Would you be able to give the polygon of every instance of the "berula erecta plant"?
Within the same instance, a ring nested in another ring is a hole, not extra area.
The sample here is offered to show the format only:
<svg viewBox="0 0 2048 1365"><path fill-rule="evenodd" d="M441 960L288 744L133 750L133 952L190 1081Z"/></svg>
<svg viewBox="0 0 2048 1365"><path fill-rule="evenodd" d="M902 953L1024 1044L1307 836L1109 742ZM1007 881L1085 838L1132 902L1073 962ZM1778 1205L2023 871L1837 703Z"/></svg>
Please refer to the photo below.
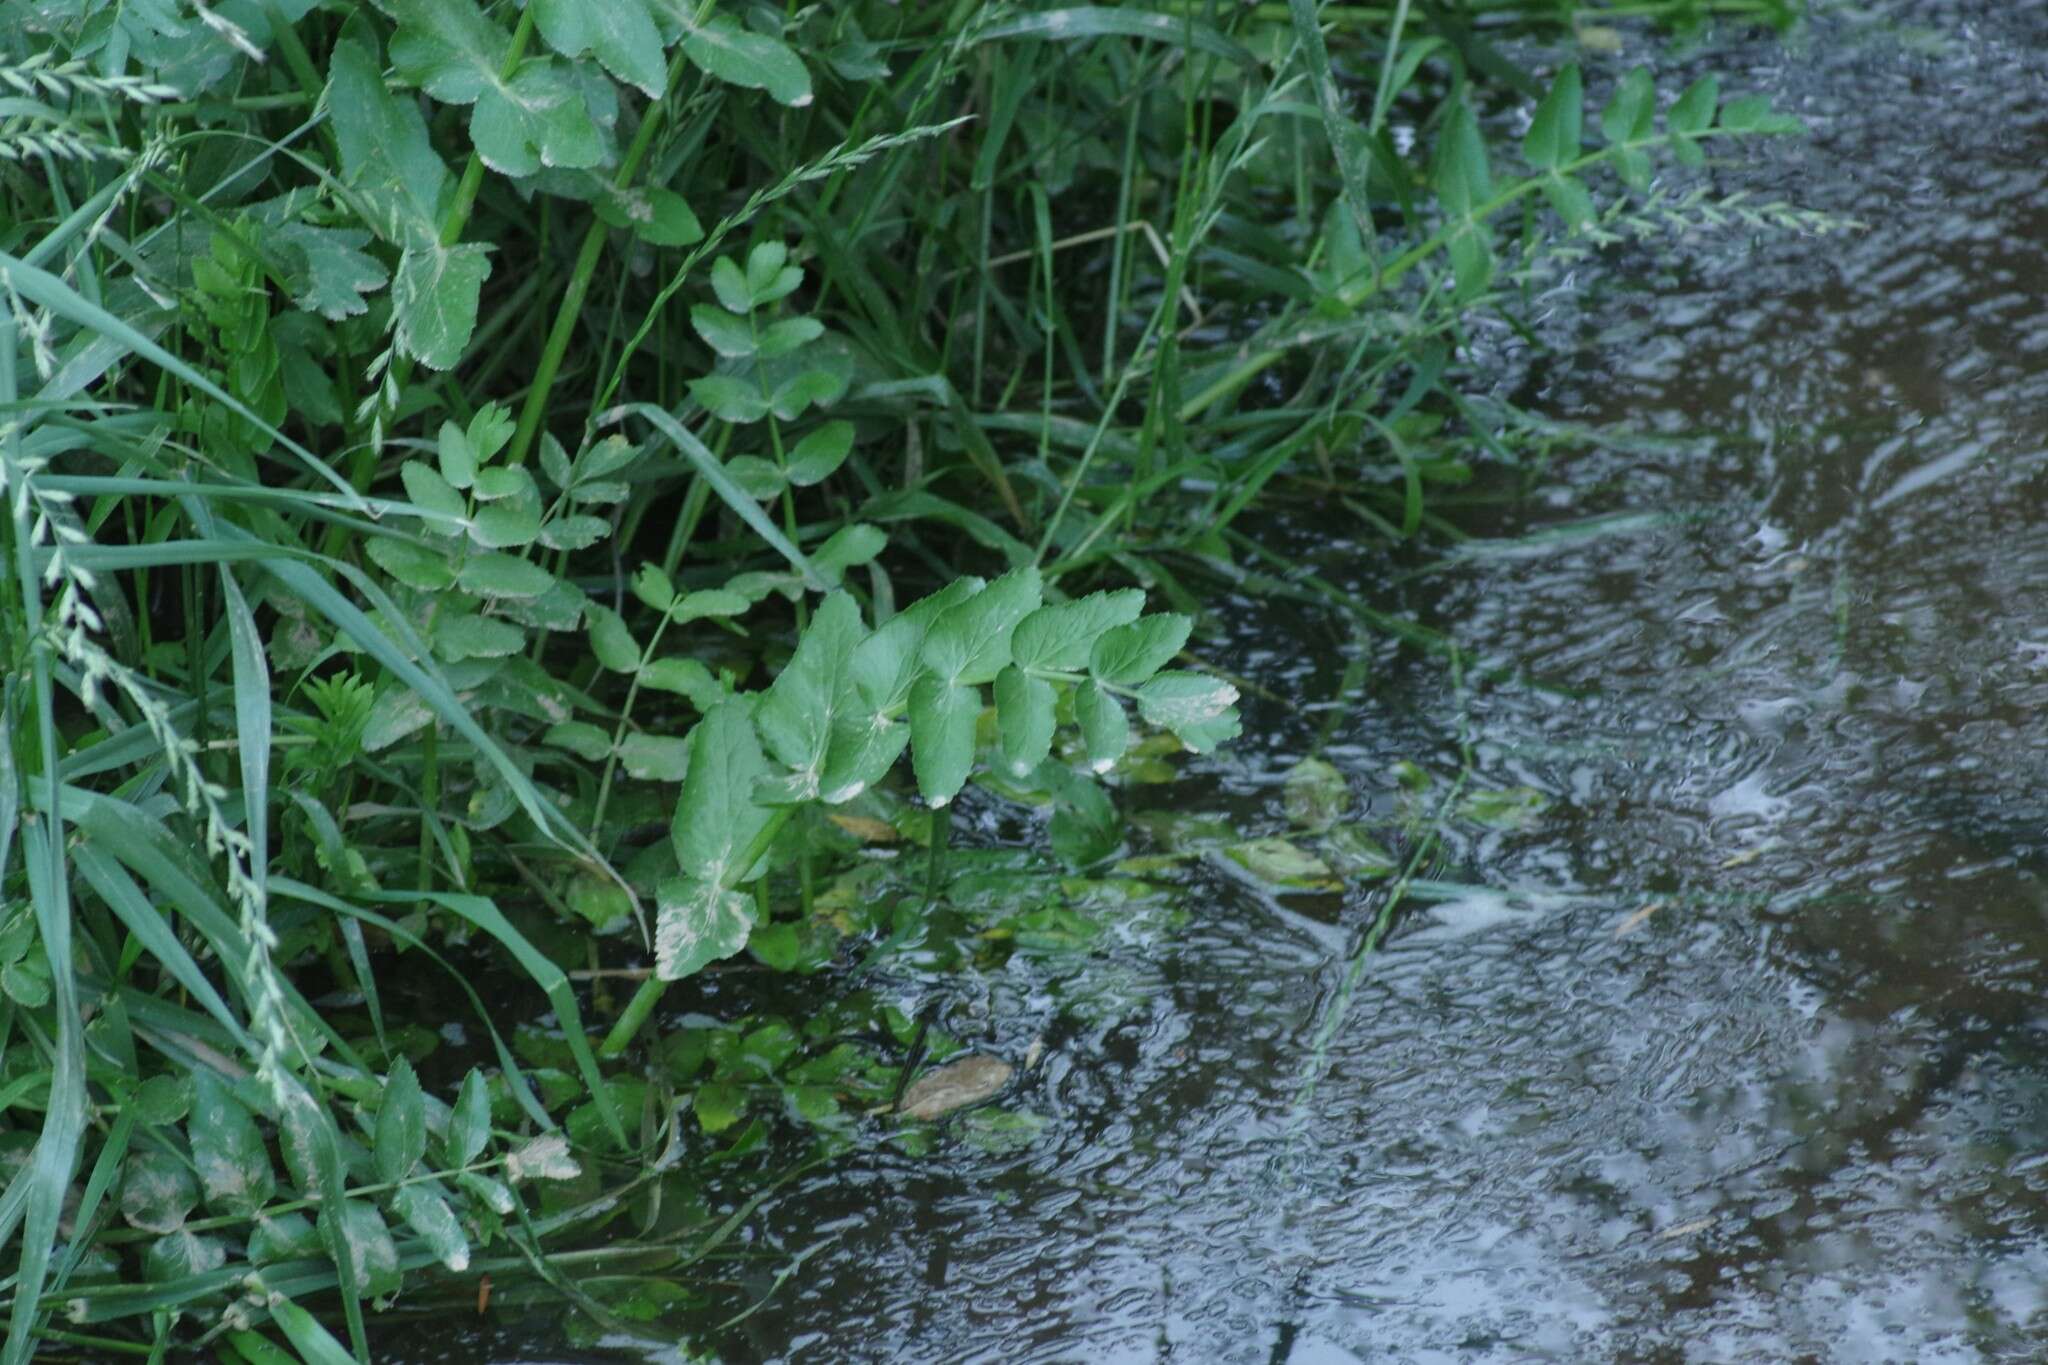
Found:
<svg viewBox="0 0 2048 1365"><path fill-rule="evenodd" d="M1075 7L703 4L666 0L328 0L0 0L0 652L0 1233L5 1360L150 1354L197 1343L230 1360L368 1358L366 1306L487 1275L533 1283L608 1326L646 1314L581 1288L564 1268L598 1237L673 1284L742 1218L690 1183L699 1165L774 1181L772 1132L799 1129L822 1155L874 1136L909 1062L961 1043L865 988L860 971L958 910L956 888L1036 881L987 942L1085 943L1101 926L1079 902L1141 894L1098 873L1124 847L1111 791L1237 732L1237 684L1188 651L1206 593L1256 579L1305 592L1237 522L1250 507L1343 483L1345 507L1389 538L1426 530L1431 492L1517 450L1516 428L1468 401L1457 358L1467 330L1575 250L1720 221L1814 231L1825 221L1712 192L1704 164L1717 140L1797 126L1705 78L1662 107L1647 70L1615 79L1590 129L1577 65L1537 82L1500 55L1501 35L1570 39L1557 5ZM742 956L774 973L847 977L799 1018L767 1008L650 1031L665 990ZM1029 855L949 849L952 802L970 787L1036 830ZM468 1045L388 1008L392 982L416 970L453 985ZM1518 150L1494 141L1477 112L1505 99L1531 108ZM532 999L522 1016L477 985L504 972ZM1753 5L1669 6L1674 21Z"/></svg>

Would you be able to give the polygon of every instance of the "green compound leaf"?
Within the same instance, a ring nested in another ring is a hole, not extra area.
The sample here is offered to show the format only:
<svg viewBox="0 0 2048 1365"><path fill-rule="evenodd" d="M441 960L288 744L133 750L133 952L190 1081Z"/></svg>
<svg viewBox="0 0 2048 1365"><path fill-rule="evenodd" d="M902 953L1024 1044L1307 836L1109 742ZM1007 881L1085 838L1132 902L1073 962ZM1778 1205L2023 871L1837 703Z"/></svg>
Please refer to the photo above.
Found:
<svg viewBox="0 0 2048 1365"><path fill-rule="evenodd" d="M1583 85L1578 66L1570 65L1561 72L1538 107L1523 141L1524 156L1531 166L1540 169L1554 169L1576 159L1582 152L1583 106Z"/></svg>
<svg viewBox="0 0 2048 1365"><path fill-rule="evenodd" d="M329 61L329 82L324 99L335 132L343 179L366 201L371 226L387 240L402 245L431 243L437 238L439 203L449 173L433 149L417 102L397 98L386 89L378 63L360 43L347 39L337 44Z"/></svg>
<svg viewBox="0 0 2048 1365"><path fill-rule="evenodd" d="M271 233L271 241L281 249L289 264L294 304L334 322L365 313L369 305L364 295L376 292L387 284L390 276L382 264L359 249L370 241L370 233L355 229L325 228L294 222L280 225Z"/></svg>
<svg viewBox="0 0 2048 1365"><path fill-rule="evenodd" d="M758 346L754 331L747 318L711 305L700 304L691 307L692 326L707 344L719 355L728 358L744 358L755 354Z"/></svg>
<svg viewBox="0 0 2048 1365"><path fill-rule="evenodd" d="M949 683L946 679L928 674L919 678L910 693L909 712L913 770L922 796L934 806L943 806L959 793L972 767L976 745L976 727L982 700L977 688Z"/></svg>
<svg viewBox="0 0 2048 1365"><path fill-rule="evenodd" d="M499 597L521 599L538 597L554 587L557 580L548 571L517 556L501 553L491 552L469 556L462 564L455 577L464 590L481 597Z"/></svg>
<svg viewBox="0 0 2048 1365"><path fill-rule="evenodd" d="M1021 776L1036 768L1049 755L1056 725L1054 687L1013 664L1004 668L995 679L994 693L1002 751L1013 772Z"/></svg>
<svg viewBox="0 0 2048 1365"><path fill-rule="evenodd" d="M665 879L658 888L658 914L655 935L658 977L675 981L692 975L711 962L732 956L743 949L755 923L754 899L744 892L723 890L708 882L679 877Z"/></svg>
<svg viewBox="0 0 2048 1365"><path fill-rule="evenodd" d="M1092 678L1079 687L1075 700L1076 717L1080 725L1090 766L1099 772L1109 769L1130 746L1131 732L1128 717L1120 701Z"/></svg>
<svg viewBox="0 0 2048 1365"><path fill-rule="evenodd" d="M376 1121L373 1156L379 1179L387 1183L397 1183L409 1176L425 1154L427 1140L423 1094L410 1062L401 1056L392 1067L385 1085Z"/></svg>
<svg viewBox="0 0 2048 1365"><path fill-rule="evenodd" d="M400 475L409 499L420 508L439 517L459 520L466 519L467 508L465 500L441 473L423 462L409 461L400 467ZM447 531L447 526L429 524L436 531Z"/></svg>
<svg viewBox="0 0 2048 1365"><path fill-rule="evenodd" d="M445 1148L450 1166L465 1166L476 1160L488 1143L490 1135L490 1112L488 1088L481 1070L473 1068L465 1078L451 1112L445 1140Z"/></svg>
<svg viewBox="0 0 2048 1365"><path fill-rule="evenodd" d="M744 702L732 701L713 706L692 733L689 769L672 823L672 837L680 870L686 878L715 886L736 885L745 880L752 869L735 865L773 815L754 803L751 795L757 782L772 775Z"/></svg>
<svg viewBox="0 0 2048 1365"><path fill-rule="evenodd" d="M789 453L784 470L790 483L798 487L813 486L836 472L851 451L855 429L850 421L834 420L820 426L805 435Z"/></svg>
<svg viewBox="0 0 2048 1365"><path fill-rule="evenodd" d="M1096 640L1107 630L1135 622L1143 611L1144 593L1136 588L1095 593L1072 602L1043 607L1022 618L1014 631L1011 648L1015 663L1026 670L1074 671L1086 668Z"/></svg>
<svg viewBox="0 0 2048 1365"><path fill-rule="evenodd" d="M898 714L908 703L911 690L921 672L920 653L932 622L948 609L982 591L986 585L980 578L964 577L912 605L875 631L855 652L851 672L864 700L875 713Z"/></svg>
<svg viewBox="0 0 2048 1365"><path fill-rule="evenodd" d="M574 58L589 50L615 78L638 87L651 98L659 98L666 84L663 41L642 0L533 0L536 23L548 44L565 57Z"/></svg>
<svg viewBox="0 0 2048 1365"><path fill-rule="evenodd" d="M484 246L476 244L445 246L429 241L406 246L391 288L398 344L405 353L433 369L448 370L458 364L474 331L481 288L492 268Z"/></svg>
<svg viewBox="0 0 2048 1365"><path fill-rule="evenodd" d="M473 106L469 130L479 157L494 170L513 177L530 175L545 167L590 167L602 161L605 144L574 82L563 69L545 58L523 61L508 80L500 77L510 36L483 16L472 0L384 0L400 24L391 44L392 61L399 74L442 103ZM589 7L592 11L611 11L609 4Z"/></svg>
<svg viewBox="0 0 2048 1365"><path fill-rule="evenodd" d="M1148 679L1181 652L1192 629L1192 618L1178 613L1160 613L1107 630L1094 642L1089 661L1090 672L1100 681L1117 686L1134 686Z"/></svg>
<svg viewBox="0 0 2048 1365"><path fill-rule="evenodd" d="M430 592L449 588L455 582L455 575L446 556L426 549L410 542L387 538L381 538L368 541L365 551L371 561L393 578L409 587Z"/></svg>
<svg viewBox="0 0 2048 1365"><path fill-rule="evenodd" d="M697 8L678 4L674 8L684 11L685 33L682 46L689 60L708 74L732 84L765 91L777 102L797 108L810 104L813 96L809 76L796 52L777 39L743 29L731 19L716 15L703 24L693 23Z"/></svg>
<svg viewBox="0 0 2048 1365"><path fill-rule="evenodd" d="M1018 623L1042 604L1042 579L1036 565L1028 565L997 578L982 591L941 613L931 626L921 650L922 661L947 685L976 684L991 681L1010 660L1010 637Z"/></svg>
<svg viewBox="0 0 2048 1365"><path fill-rule="evenodd" d="M467 1270L470 1259L470 1248L459 1221L444 1198L427 1184L409 1184L398 1189L392 1196L392 1208L426 1243L430 1251L448 1270L459 1273Z"/></svg>
<svg viewBox="0 0 2048 1365"><path fill-rule="evenodd" d="M825 596L808 628L803 632L795 652L757 706L754 718L769 751L792 771L792 793L805 797L815 796L820 789L833 729L840 715L857 703L851 669L854 652L867 636L856 602L842 590Z"/></svg>
<svg viewBox="0 0 2048 1365"><path fill-rule="evenodd" d="M1208 752L1239 733L1239 721L1234 706L1239 694L1235 686L1206 675L1189 672L1169 672L1158 675L1137 691L1140 713L1148 723L1169 730L1196 752Z"/></svg>

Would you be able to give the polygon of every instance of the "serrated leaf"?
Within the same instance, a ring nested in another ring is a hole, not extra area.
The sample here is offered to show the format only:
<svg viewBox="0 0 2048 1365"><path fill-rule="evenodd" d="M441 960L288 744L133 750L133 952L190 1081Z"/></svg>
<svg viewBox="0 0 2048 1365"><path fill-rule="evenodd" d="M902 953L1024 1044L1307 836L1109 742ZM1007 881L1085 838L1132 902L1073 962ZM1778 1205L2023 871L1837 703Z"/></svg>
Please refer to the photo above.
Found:
<svg viewBox="0 0 2048 1365"><path fill-rule="evenodd" d="M767 749L792 771L799 787L814 795L819 788L834 721L854 700L850 668L853 654L867 636L857 605L849 594L839 590L826 596L799 641L795 652L756 707L755 720Z"/></svg>
<svg viewBox="0 0 2048 1365"><path fill-rule="evenodd" d="M373 1157L379 1180L396 1184L409 1176L425 1154L427 1137L423 1094L410 1062L402 1055L392 1066L385 1084L376 1120Z"/></svg>
<svg viewBox="0 0 2048 1365"><path fill-rule="evenodd" d="M908 702L911 689L921 669L920 651L931 624L940 614L984 589L983 579L963 577L905 609L876 631L856 650L850 670L865 703L876 713L898 713Z"/></svg>
<svg viewBox="0 0 2048 1365"><path fill-rule="evenodd" d="M392 1207L425 1242L432 1254L450 1271L459 1273L466 1270L470 1261L470 1248L459 1221L444 1199L425 1184L410 1184L402 1187L392 1194Z"/></svg>
<svg viewBox="0 0 2048 1365"><path fill-rule="evenodd" d="M444 245L431 241L406 246L391 288L396 340L404 352L432 369L449 370L459 363L474 331L481 286L492 270L485 246L473 244Z"/></svg>
<svg viewBox="0 0 2048 1365"><path fill-rule="evenodd" d="M664 45L653 21L640 0L532 0L538 28L549 45L565 57L575 58L590 50L609 73L620 80L638 87L651 98L660 98L666 84Z"/></svg>
<svg viewBox="0 0 2048 1365"><path fill-rule="evenodd" d="M769 411L769 400L760 393L759 388L727 375L712 375L690 381L688 387L693 399L720 420L736 424L745 424L760 420Z"/></svg>
<svg viewBox="0 0 2048 1365"><path fill-rule="evenodd" d="M1239 691L1232 685L1210 676L1189 672L1169 672L1158 675L1139 689L1137 696L1140 713L1148 723L1171 731L1196 752L1207 752L1238 733L1238 722L1234 707Z"/></svg>
<svg viewBox="0 0 2048 1365"><path fill-rule="evenodd" d="M519 557L502 553L488 552L469 556L462 564L457 574L457 580L465 590L479 596L524 599L537 598L556 585L557 580L545 569Z"/></svg>
<svg viewBox="0 0 2048 1365"><path fill-rule="evenodd" d="M829 406L844 394L849 382L847 373L819 368L803 371L776 385L769 403L777 416L784 421L794 421L811 405Z"/></svg>
<svg viewBox="0 0 2048 1365"><path fill-rule="evenodd" d="M438 433L437 444L438 468L443 478L453 489L464 489L470 487L475 477L477 460L465 430L452 421L444 421Z"/></svg>
<svg viewBox="0 0 2048 1365"><path fill-rule="evenodd" d="M323 98L335 132L342 177L366 202L369 223L384 239L406 247L437 241L440 200L449 175L433 149L417 102L398 98L386 89L379 63L361 43L346 39L336 44L329 59L329 83Z"/></svg>
<svg viewBox="0 0 2048 1365"><path fill-rule="evenodd" d="M714 261L710 277L714 293L721 305L731 314L745 316L751 313L754 305L752 293L745 274L731 257L721 256Z"/></svg>
<svg viewBox="0 0 2048 1365"><path fill-rule="evenodd" d="M1531 166L1541 169L1554 169L1576 159L1583 150L1583 85L1578 67L1574 63L1561 71L1537 109L1523 141L1524 156Z"/></svg>
<svg viewBox="0 0 2048 1365"><path fill-rule="evenodd" d="M1192 618L1178 613L1159 613L1102 632L1090 652L1089 667L1094 677L1108 684L1129 687L1145 681L1179 654L1192 630Z"/></svg>
<svg viewBox="0 0 2048 1365"><path fill-rule="evenodd" d="M491 1126L488 1086L480 1069L472 1068L464 1080L450 1114L444 1146L450 1166L461 1167L474 1162L488 1144Z"/></svg>
<svg viewBox="0 0 2048 1365"><path fill-rule="evenodd" d="M946 685L973 684L990 681L1010 660L1010 637L1017 623L1041 605L1042 579L1036 565L1027 565L999 577L980 592L945 610L933 621L922 646L921 659Z"/></svg>
<svg viewBox="0 0 2048 1365"><path fill-rule="evenodd" d="M788 264L788 246L780 240L771 239L757 244L750 250L745 266L745 276L753 305L757 310L761 305L780 300L801 284L802 271Z"/></svg>
<svg viewBox="0 0 2048 1365"><path fill-rule="evenodd" d="M411 588L431 592L449 588L455 581L455 575L446 556L434 553L410 542L387 537L369 539L364 548L369 559L393 578Z"/></svg>
<svg viewBox="0 0 2048 1365"><path fill-rule="evenodd" d="M478 545L495 549L521 548L531 544L538 538L540 530L540 511L534 503L522 500L508 500L479 506L470 518L469 534L472 541Z"/></svg>
<svg viewBox="0 0 2048 1365"><path fill-rule="evenodd" d="M777 102L794 107L809 105L813 96L808 74L797 54L781 41L743 29L731 19L716 14L706 22L688 27L683 40L684 51L690 61L708 74L732 84L767 91Z"/></svg>
<svg viewBox="0 0 2048 1365"><path fill-rule="evenodd" d="M608 606L593 602L585 608L587 625L594 655L602 666L612 671L630 674L638 670L642 656L641 650L619 614Z"/></svg>
<svg viewBox="0 0 2048 1365"><path fill-rule="evenodd" d="M617 748L620 759L629 776L637 779L675 782L683 780L689 768L689 744L684 738L634 733L624 737Z"/></svg>
<svg viewBox="0 0 2048 1365"><path fill-rule="evenodd" d="M761 335L758 346L759 354L765 359L773 359L789 354L821 336L824 331L823 325L811 317L792 317L779 320L768 327Z"/></svg>
<svg viewBox="0 0 2048 1365"><path fill-rule="evenodd" d="M1131 732L1128 717L1120 701L1092 678L1078 688L1075 698L1076 718L1080 725L1089 763L1097 772L1107 770L1129 747Z"/></svg>
<svg viewBox="0 0 2048 1365"><path fill-rule="evenodd" d="M294 304L308 312L314 312L333 322L368 312L367 295L384 287L390 278L386 268L373 257L359 250L370 241L370 233L358 229L326 228L291 221L272 229L272 241L305 263L291 271Z"/></svg>
<svg viewBox="0 0 2048 1365"><path fill-rule="evenodd" d="M785 466L785 473L790 483L798 487L813 486L836 472L851 451L854 435L853 423L842 420L834 420L821 425L805 435L789 452Z"/></svg>
<svg viewBox="0 0 2048 1365"><path fill-rule="evenodd" d="M401 1283L398 1253L387 1224L374 1206L362 1200L344 1198L338 1204L324 1204L319 1215L321 1223L334 1228L334 1235L346 1243L354 1271L354 1291L359 1298L371 1298L394 1293Z"/></svg>
<svg viewBox="0 0 2048 1365"><path fill-rule="evenodd" d="M436 469L420 461L408 461L401 466L400 475L410 501L422 509L440 517L461 520L466 516L467 508L465 499ZM442 530L444 523L434 527Z"/></svg>
<svg viewBox="0 0 2048 1365"><path fill-rule="evenodd" d="M1012 664L999 673L993 686L1002 752L1013 772L1022 775L1036 768L1049 755L1055 728L1055 693L1051 684Z"/></svg>
<svg viewBox="0 0 2048 1365"><path fill-rule="evenodd" d="M432 632L436 655L448 662L485 658L504 658L520 652L526 645L526 633L508 622L467 613L449 612L436 619Z"/></svg>
<svg viewBox="0 0 2048 1365"><path fill-rule="evenodd" d="M1086 668L1096 640L1107 630L1135 622L1142 613L1145 597L1140 589L1126 589L1093 593L1078 600L1040 608L1019 621L1012 638L1012 658L1026 670L1074 671Z"/></svg>
<svg viewBox="0 0 2048 1365"><path fill-rule="evenodd" d="M692 325L702 339L719 355L728 358L743 358L754 355L758 347L751 324L745 316L737 316L724 308L701 304L691 307Z"/></svg>
<svg viewBox="0 0 2048 1365"><path fill-rule="evenodd" d="M606 537L610 531L610 523L602 518L586 515L573 515L554 519L544 524L537 542L550 549L572 551L587 548Z"/></svg>
<svg viewBox="0 0 2048 1365"><path fill-rule="evenodd" d="M982 701L977 688L947 682L946 678L928 674L919 678L910 693L909 714L913 769L922 796L934 806L943 806L959 792L972 768L975 751L976 725Z"/></svg>

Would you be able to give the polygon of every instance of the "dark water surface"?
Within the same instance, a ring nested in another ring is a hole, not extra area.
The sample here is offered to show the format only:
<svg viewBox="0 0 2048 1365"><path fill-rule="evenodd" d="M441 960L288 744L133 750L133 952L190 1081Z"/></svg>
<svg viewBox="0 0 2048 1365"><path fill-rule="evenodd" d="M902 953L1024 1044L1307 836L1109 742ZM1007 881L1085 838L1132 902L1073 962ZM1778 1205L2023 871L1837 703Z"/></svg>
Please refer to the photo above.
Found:
<svg viewBox="0 0 2048 1365"><path fill-rule="evenodd" d="M746 1303L799 1251L815 1254L722 1344L728 1360L965 1361L1967 1361L2048 1359L2048 271L2048 4L1888 5L1817 21L1800 41L1721 47L1702 63L1809 120L1817 136L1752 152L1715 183L1864 220L1866 233L1821 239L1739 231L1656 241L1590 264L1536 311L1562 359L1499 344L1516 401L1546 416L1641 435L1560 454L1533 500L1466 522L1482 540L1420 575L1311 526L1269 530L1329 580L1455 639L1468 682L1455 688L1441 660L1376 645L1366 693L1345 698L1328 756L1383 813L1398 758L1452 774L1465 737L1483 784L1533 786L1553 804L1525 830L1452 839L1438 889L1409 906L1345 991L1379 893L1270 898L1213 869L1193 879L1184 930L1104 962L1153 976L1156 992L1136 1011L1062 1014L1023 971L987 984L992 1047L1016 1057L1040 1030L1049 1051L1015 1101L1048 1121L1023 1150L857 1155L786 1189L755 1219ZM1193 788L1252 833L1285 831L1278 777L1311 747L1344 663L1342 625L1248 601L1226 610L1220 663L1305 707L1251 704L1244 737Z"/></svg>

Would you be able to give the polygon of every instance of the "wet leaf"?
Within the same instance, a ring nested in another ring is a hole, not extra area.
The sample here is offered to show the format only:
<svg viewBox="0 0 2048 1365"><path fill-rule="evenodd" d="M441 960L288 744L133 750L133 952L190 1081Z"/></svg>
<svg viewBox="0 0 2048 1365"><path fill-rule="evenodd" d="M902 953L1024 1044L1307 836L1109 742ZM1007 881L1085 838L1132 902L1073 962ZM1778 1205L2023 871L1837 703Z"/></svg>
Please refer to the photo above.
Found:
<svg viewBox="0 0 2048 1365"><path fill-rule="evenodd" d="M1283 780L1283 805L1290 822L1303 828L1316 829L1331 825L1349 812L1354 801L1347 778L1333 765L1318 758L1306 758L1290 769Z"/></svg>
<svg viewBox="0 0 2048 1365"><path fill-rule="evenodd" d="M931 1121L959 1109L984 1102L1004 1089L1014 1073L1010 1065L998 1059L978 1054L970 1054L927 1072L907 1088L897 1109L898 1115L912 1120Z"/></svg>
<svg viewBox="0 0 2048 1365"><path fill-rule="evenodd" d="M1398 865L1394 855L1361 825L1347 824L1331 829L1323 840L1322 850L1326 859L1339 874L1352 879L1368 879L1392 875Z"/></svg>
<svg viewBox="0 0 2048 1365"><path fill-rule="evenodd" d="M1468 794L1459 805L1459 814L1464 818L1491 828L1509 830L1527 828L1550 805L1549 798L1534 788L1520 786L1511 788L1479 790Z"/></svg>
<svg viewBox="0 0 2048 1365"><path fill-rule="evenodd" d="M1290 841L1279 837L1264 837L1229 845L1223 850L1225 855L1261 882L1274 887L1299 890L1335 890L1340 884L1329 865Z"/></svg>

